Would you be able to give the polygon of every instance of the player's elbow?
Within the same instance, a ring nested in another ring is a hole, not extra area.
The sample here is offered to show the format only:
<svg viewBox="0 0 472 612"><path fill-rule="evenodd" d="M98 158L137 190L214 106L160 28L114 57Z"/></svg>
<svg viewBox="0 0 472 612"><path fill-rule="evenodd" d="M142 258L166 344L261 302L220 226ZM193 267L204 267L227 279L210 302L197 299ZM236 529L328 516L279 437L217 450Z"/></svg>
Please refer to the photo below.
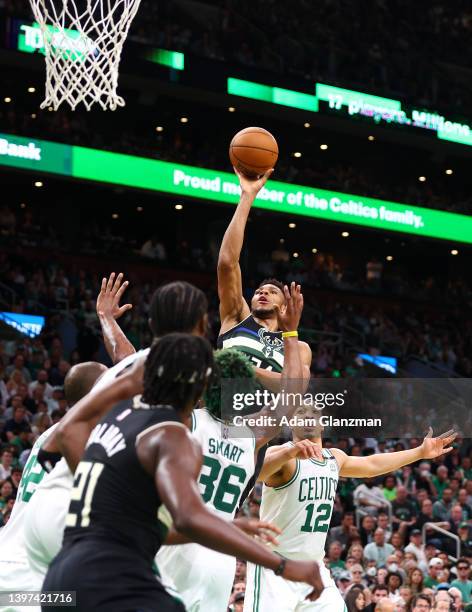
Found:
<svg viewBox="0 0 472 612"><path fill-rule="evenodd" d="M200 512L188 507L188 508L180 510L178 512L173 518L175 529L182 534L191 537L197 532L199 531L199 527L202 523L202 517Z"/></svg>
<svg viewBox="0 0 472 612"><path fill-rule="evenodd" d="M233 257L232 257L230 253L226 252L224 253L220 252L217 265L217 271L220 275L220 273L227 273L233 270L237 264L237 260Z"/></svg>

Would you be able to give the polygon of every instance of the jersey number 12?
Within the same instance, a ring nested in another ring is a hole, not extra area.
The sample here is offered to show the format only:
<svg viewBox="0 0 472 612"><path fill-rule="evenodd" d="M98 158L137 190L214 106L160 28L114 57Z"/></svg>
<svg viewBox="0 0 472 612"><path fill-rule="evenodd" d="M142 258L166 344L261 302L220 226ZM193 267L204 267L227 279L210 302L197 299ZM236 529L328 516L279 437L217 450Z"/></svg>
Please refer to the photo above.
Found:
<svg viewBox="0 0 472 612"><path fill-rule="evenodd" d="M320 532L324 533L328 531L331 508L331 504L320 504L317 508L317 515L313 524L315 505L312 503L306 506L306 519L304 524L301 528L301 532Z"/></svg>

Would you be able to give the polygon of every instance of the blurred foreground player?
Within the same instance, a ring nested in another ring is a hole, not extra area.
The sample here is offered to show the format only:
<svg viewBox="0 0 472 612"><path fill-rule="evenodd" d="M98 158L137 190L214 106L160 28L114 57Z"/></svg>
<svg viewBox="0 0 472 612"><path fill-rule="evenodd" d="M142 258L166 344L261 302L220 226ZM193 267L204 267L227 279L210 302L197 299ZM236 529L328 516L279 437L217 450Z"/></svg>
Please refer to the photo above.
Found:
<svg viewBox="0 0 472 612"><path fill-rule="evenodd" d="M66 492L66 499L59 504L62 512L50 512L51 506L55 509L59 496L49 497L46 505L40 505L47 513L46 521L40 519L45 516L37 513L36 496L49 476L38 461L38 456L42 448L57 426L56 424L44 432L36 441L31 450L24 468L11 517L7 525L0 530L0 591L12 591L17 590L32 591L40 589L45 575L38 574L32 570L28 557L28 549L34 539L29 531L32 516L41 531L42 553L47 554L51 545L55 555L60 547L62 540L63 522L70 497L70 487ZM92 361L73 366L69 371L64 382L65 399L71 406L89 392L95 382L107 368L103 365ZM24 609L13 606L0 607L0 612L14 612ZM64 480L61 476L57 481L59 494L62 495ZM67 473L68 469L64 462Z"/></svg>
<svg viewBox="0 0 472 612"><path fill-rule="evenodd" d="M16 577L16 585L9 577L8 582L0 582L6 588L20 588L39 589L45 577L49 564L61 548L65 518L70 504L70 494L73 484L73 474L64 458L59 461L41 482L45 472L37 460L37 453L46 465L49 458L58 460L57 437L65 422L74 417L76 410L73 406L59 424L49 429L36 443L37 450L31 454L25 475L31 473L32 477L28 489L32 489L34 481L36 496L32 498L25 511L21 526L15 519L15 547L22 541L23 577L28 577L28 582L21 582ZM117 277L113 272L109 278L103 278L100 294L97 299L97 309L107 349L113 362L121 361L109 370L101 364L91 364L101 369L92 380L82 364L71 369L70 376L75 372L73 385L66 382L66 397L72 406L93 388L97 390L118 376L136 361L145 359L149 349L136 353L116 321L131 305L120 306L120 300L128 284L120 273ZM154 333L164 334L173 331L188 331L201 335L205 333L207 301L203 292L187 282L174 282L160 287L154 294L150 310L151 317L149 323ZM77 436L77 443L81 440L80 457L91 430L100 418L94 418ZM9 567L13 572L14 566L12 561L21 556L9 554ZM9 573L1 572L2 576L7 577Z"/></svg>
<svg viewBox="0 0 472 612"><path fill-rule="evenodd" d="M283 577L275 576L258 565L248 565L245 611L272 612L277 609L286 612L341 612L345 609L343 600L332 579L323 564L326 539L331 517L339 476L355 478L370 478L395 471L406 465L424 459L434 458L452 450L451 444L457 436L452 430L432 439L432 429L428 434L420 447L397 452L360 457L350 457L340 450L335 448L323 450L323 462L306 456L306 445L321 445L321 429L313 420L317 412L302 406L297 414L304 422L293 430L293 442L269 448L259 477L263 482L260 518L265 521L269 521L282 531L275 550L285 558L305 560L316 560L320 563L322 579L325 589L317 601L306 601L306 595L310 590L309 586L287 582Z"/></svg>
<svg viewBox="0 0 472 612"><path fill-rule="evenodd" d="M145 365L143 399L148 408L135 408L132 400L121 402L112 409L93 431L82 459L76 471L62 550L51 564L43 586L46 591L77 591L77 610L81 612L183 611L182 604L168 595L151 570L154 558L165 537L166 528L156 517L161 504L165 504L177 530L185 536L222 552L251 560L284 575L288 579L301 580L313 585L315 598L322 589L318 564L286 561L212 513L203 504L196 482L202 463L201 451L186 428L195 404L201 397L213 367L212 348L206 340L185 334L169 334L152 347ZM140 370L138 374L125 396L139 392L143 385Z"/></svg>

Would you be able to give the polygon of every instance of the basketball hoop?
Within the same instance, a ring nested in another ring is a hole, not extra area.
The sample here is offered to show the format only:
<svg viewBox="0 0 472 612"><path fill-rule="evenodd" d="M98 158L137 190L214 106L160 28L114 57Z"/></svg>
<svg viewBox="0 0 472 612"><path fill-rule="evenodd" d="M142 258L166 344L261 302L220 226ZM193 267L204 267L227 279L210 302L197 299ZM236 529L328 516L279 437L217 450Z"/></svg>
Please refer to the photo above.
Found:
<svg viewBox="0 0 472 612"><path fill-rule="evenodd" d="M105 110L115 110L119 106L125 106L125 100L117 94L119 67L122 49L131 23L139 7L141 0L30 0L36 22L42 39L46 61L46 79L45 98L40 108L51 107L56 111L63 102L68 103L73 110L82 102L89 111L96 102Z"/></svg>

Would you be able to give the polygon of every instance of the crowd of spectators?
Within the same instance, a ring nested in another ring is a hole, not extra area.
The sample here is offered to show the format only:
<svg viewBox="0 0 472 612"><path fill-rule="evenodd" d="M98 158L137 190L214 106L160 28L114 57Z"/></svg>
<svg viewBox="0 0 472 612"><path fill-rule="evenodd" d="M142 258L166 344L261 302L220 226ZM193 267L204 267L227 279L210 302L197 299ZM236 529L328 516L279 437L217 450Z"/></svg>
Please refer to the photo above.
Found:
<svg viewBox="0 0 472 612"><path fill-rule="evenodd" d="M427 107L440 103L461 112L470 105L470 92L446 65L466 66L467 49L466 42L472 29L472 11L465 0L448 5L439 0L428 3L415 3L414 7L404 1L371 0L360 7L350 0L344 0L333 5L329 0L313 3L308 0L297 0L289 5L272 0L259 0L255 2L224 0L217 2L199 2L197 11L195 2L179 1L154 2L144 0L131 31L131 38L161 47L185 51L217 60L225 60L245 66L317 81L368 88L394 97L399 95Z"/></svg>
<svg viewBox="0 0 472 612"><path fill-rule="evenodd" d="M472 554L472 447L468 439L458 439L453 452L442 458L406 468L377 480L358 481L344 478L340 481L329 534L325 559L346 601L348 611L355 610L395 611L464 610L471 601L472 582L469 578ZM44 331L38 338L1 342L0 349L0 521L4 524L9 518L25 463L34 440L44 431L63 416L68 408L63 389L64 378L71 366L83 360L104 359L98 319L94 310L99 281L90 270L70 271L53 263L32 266L19 257L1 259L1 276L20 296L27 311L44 301L49 314ZM400 327L379 308L373 311L337 306L326 309L321 320L318 310L310 308L308 299L307 324L320 324L327 332L341 329L343 320L364 329L369 345L374 346L385 332L406 342L408 351L420 337L429 358L451 358L459 349L448 344L449 338L429 329L425 322L415 321L412 313L406 318L410 331ZM132 285L125 300L135 305L122 325L137 348L148 344L150 339L147 327L150 286ZM335 347L322 342L313 346L313 375L318 376L358 376L362 367L346 357ZM325 447L335 446L353 455L399 450L418 444L419 440L342 439L324 439ZM245 590L245 563L239 562L229 610L242 610ZM449 539L430 529L426 530L426 543L422 544L421 530L429 521L460 537L460 558L454 562L449 557L456 557L456 549ZM252 516L258 516L261 490L258 486L243 511ZM210 294L210 327L213 342L217 332L216 296ZM75 330L72 335L63 325L72 319ZM63 313L65 298L70 304L67 316Z"/></svg>
<svg viewBox="0 0 472 612"><path fill-rule="evenodd" d="M470 577L470 563L472 559L472 447L469 439L458 438L451 453L435 460L423 461L377 479L363 480L341 478L335 502L327 543L325 561L346 601L348 610L374 610L378 612L421 611L426 610L449 611L470 610L472 606L472 581ZM68 355L58 334L46 332L41 337L17 342L1 342L0 350L0 525L7 522L14 504L22 472L35 439L44 431L63 416L68 408L63 389L64 378L71 366L85 356L77 350ZM417 446L419 439L398 440L337 438L323 440L324 447L337 447L352 455L365 455L375 452L387 452ZM229 610L241 610L245 589L245 564L239 561ZM261 489L258 485L241 512L257 518L260 505ZM459 537L460 549L457 554L456 545L450 538L426 525L431 523ZM88 325L93 326L93 312L88 309ZM423 528L427 539L421 540ZM90 356L97 358L97 350Z"/></svg>
<svg viewBox="0 0 472 612"><path fill-rule="evenodd" d="M434 364L446 372L455 372L468 377L472 371L472 325L465 315L472 298L471 289L464 276L457 275L450 279L421 272L414 276L407 266L388 271L376 257L357 261L354 252L344 259L329 252L301 253L295 259L283 243L277 241L275 249L270 253L262 252L256 243L249 244L244 255L245 290L248 300L260 278L274 277L301 283L307 296L302 324L305 329L320 331L318 335L307 337L314 342L313 372L342 371L347 365L341 341L329 342L324 338L342 337L346 327L355 330L359 348L394 356L401 360L411 355ZM189 230L178 240L153 236L139 239L139 231L128 223L126 235L102 226L88 227L86 240L80 242L80 252L88 258L77 264L72 260L65 266L58 266L56 257L60 253L73 254L78 246L64 238L52 219L37 219L38 208L13 209L5 206L0 209L0 241L7 249L0 257L0 282L17 296L14 311L46 314L51 325L60 325L57 319L66 313L70 338L70 350L78 346L81 359L89 359L98 347L100 332L94 306L98 280L91 270L96 270L97 258L103 258L99 264L106 275L121 262L126 267L131 262L145 270L162 274L166 269L199 274L207 279L212 308L212 339L216 338L218 323L215 278L207 272L216 269L217 243L213 244L203 235ZM135 307L126 322L126 331L137 347L148 342L147 303L151 290L149 282L131 282L128 299ZM341 298L353 293L375 298L385 296L393 298L388 307L375 301L354 305ZM41 262L32 263L31 257L21 255L21 247L52 255ZM336 296L334 301L323 303L317 293L321 288ZM448 308L431 311L427 306L432 302ZM404 305L394 300L409 299L407 314Z"/></svg>

